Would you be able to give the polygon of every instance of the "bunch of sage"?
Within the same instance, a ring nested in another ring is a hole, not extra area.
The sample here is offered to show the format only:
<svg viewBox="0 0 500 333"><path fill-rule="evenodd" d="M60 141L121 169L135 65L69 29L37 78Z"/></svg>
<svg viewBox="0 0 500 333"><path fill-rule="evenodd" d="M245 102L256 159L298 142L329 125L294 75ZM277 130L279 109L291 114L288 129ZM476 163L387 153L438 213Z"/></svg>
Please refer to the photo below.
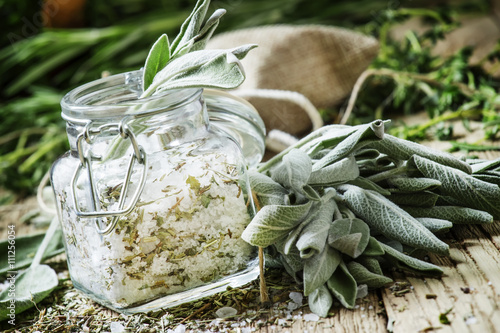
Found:
<svg viewBox="0 0 500 333"><path fill-rule="evenodd" d="M500 209L497 204L500 200L500 161L463 161L452 156L384 133L384 121L377 120L371 123L355 126L331 125L319 129L251 172L249 182L261 208L241 236L251 244L272 249L267 254L276 253L270 262L278 262L303 285L311 310L321 316L326 316L335 299L348 308L354 308L356 297L362 297L369 288L379 288L393 281L381 271L386 266L437 276L443 273L440 267L415 257L421 251L446 255L449 251L448 245L436 236L456 224L473 223L490 223L495 219L500 219Z"/></svg>

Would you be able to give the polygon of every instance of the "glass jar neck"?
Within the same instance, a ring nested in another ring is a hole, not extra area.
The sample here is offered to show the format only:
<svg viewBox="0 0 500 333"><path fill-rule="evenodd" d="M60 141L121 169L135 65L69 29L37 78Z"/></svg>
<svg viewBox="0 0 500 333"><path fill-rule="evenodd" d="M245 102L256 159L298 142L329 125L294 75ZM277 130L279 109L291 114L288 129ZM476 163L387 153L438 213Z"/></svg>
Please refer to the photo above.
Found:
<svg viewBox="0 0 500 333"><path fill-rule="evenodd" d="M138 98L142 90L140 84L142 73L138 71L113 76L88 83L69 92L61 102L63 118L67 121L67 131L71 149L77 149L77 137L85 131L92 134L87 137L94 137L101 141L118 134L121 127L126 126L136 136L137 142L149 152L155 152L206 135L209 125L208 116L201 89L187 89L166 91L150 97L142 99Z"/></svg>

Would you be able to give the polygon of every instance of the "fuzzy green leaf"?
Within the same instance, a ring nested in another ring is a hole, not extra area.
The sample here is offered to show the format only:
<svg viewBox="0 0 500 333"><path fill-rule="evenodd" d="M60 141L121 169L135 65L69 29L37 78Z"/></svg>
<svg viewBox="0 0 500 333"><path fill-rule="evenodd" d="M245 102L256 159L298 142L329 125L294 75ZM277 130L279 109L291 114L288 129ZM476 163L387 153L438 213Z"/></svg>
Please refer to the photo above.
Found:
<svg viewBox="0 0 500 333"><path fill-rule="evenodd" d="M316 171L330 164L340 160L346 157L356 150L374 141L381 140L384 135L384 122L377 120L369 124L363 125L358 129L335 146L327 155L323 157L313 165L313 171Z"/></svg>
<svg viewBox="0 0 500 333"><path fill-rule="evenodd" d="M325 246L328 236L328 232L331 226L335 210L338 209L333 196L335 195L336 191L332 189L328 189L320 203L315 204L310 211L317 212L311 222L307 224L301 232L296 245L297 248L300 252L302 258L308 258L321 252Z"/></svg>
<svg viewBox="0 0 500 333"><path fill-rule="evenodd" d="M425 192L413 193L393 193L387 198L397 205L404 205L420 207L434 207L439 197L439 195L433 192L423 191Z"/></svg>
<svg viewBox="0 0 500 333"><path fill-rule="evenodd" d="M251 221L242 234L242 239L255 246L266 247L273 244L277 241L286 237L287 234L304 220L309 212L312 203L310 202L300 205L269 205L262 208Z"/></svg>
<svg viewBox="0 0 500 333"><path fill-rule="evenodd" d="M480 173L490 170L494 170L500 166L500 158L496 158L498 159L492 160L483 161L479 163L475 163L471 165L472 172L473 174Z"/></svg>
<svg viewBox="0 0 500 333"><path fill-rule="evenodd" d="M188 17L181 26L179 33L174 40L171 45L171 52L173 56L180 51L184 46L186 44L192 42L192 40L199 32L202 25L210 4L210 0L198 0L195 6L192 11Z"/></svg>
<svg viewBox="0 0 500 333"><path fill-rule="evenodd" d="M312 185L320 185L324 186L340 184L348 181L356 179L359 175L359 169L357 165L356 161L353 156L350 156L332 164L311 173L308 183Z"/></svg>
<svg viewBox="0 0 500 333"><path fill-rule="evenodd" d="M45 234L43 233L24 236L16 236L15 243L15 254L16 258L15 263L10 267L8 259L9 245L10 245L8 240L2 240L0 243L0 276L3 275L9 271L14 271L29 266L31 263L37 250L42 242ZM52 238L42 259L47 259L64 252L64 247L62 231L58 229Z"/></svg>
<svg viewBox="0 0 500 333"><path fill-rule="evenodd" d="M325 246L322 252L315 255L304 261L303 279L304 283L304 295L308 295L328 281L341 262L341 256L338 251L329 246Z"/></svg>
<svg viewBox="0 0 500 333"><path fill-rule="evenodd" d="M398 191L402 192L409 193L419 192L427 190L433 190L441 186L441 182L437 180L429 178L417 178L403 177L395 177L387 179L387 181L391 186L395 187Z"/></svg>
<svg viewBox="0 0 500 333"><path fill-rule="evenodd" d="M378 275L383 275L383 272L380 265L379 261L375 258L368 256L363 255L355 260L361 264L371 272ZM380 244L379 247L381 248Z"/></svg>
<svg viewBox="0 0 500 333"><path fill-rule="evenodd" d="M46 265L37 265L37 266L28 268L28 269L17 276L15 280L15 312L16 314L24 311L32 307L37 303L41 301L51 293L58 286L58 279L57 275L53 269ZM12 298L9 294L10 289L6 288L0 295L0 321L9 318L10 309L7 307L11 305Z"/></svg>
<svg viewBox="0 0 500 333"><path fill-rule="evenodd" d="M292 248L288 254L286 255L281 255L282 259L287 266L287 271L289 271L290 275L295 277L295 274L298 272L303 271L304 267L304 260L300 257L300 253L296 248Z"/></svg>
<svg viewBox="0 0 500 333"><path fill-rule="evenodd" d="M420 156L413 156L408 162L412 164L426 177L439 180L443 185L439 188L443 194L448 195L460 201L466 206L485 211L493 215L494 219L500 219L500 187L497 185L479 180L464 172L450 167L445 166Z"/></svg>
<svg viewBox="0 0 500 333"><path fill-rule="evenodd" d="M458 206L436 206L431 208L427 208L403 206L402 208L414 217L416 218L425 217L447 220L455 224L474 224L493 223L493 216L486 212L470 208Z"/></svg>
<svg viewBox="0 0 500 333"><path fill-rule="evenodd" d="M328 233L328 244L343 253L355 258L362 254L368 244L370 236L370 230L367 224L362 220L355 218L353 219L349 218L334 220Z"/></svg>
<svg viewBox="0 0 500 333"><path fill-rule="evenodd" d="M357 177L357 178L348 182L348 184L356 186L366 190L371 190L379 193L385 196L387 196L392 195L390 191L382 187L376 183L370 180L363 177Z"/></svg>
<svg viewBox="0 0 500 333"><path fill-rule="evenodd" d="M271 177L273 180L281 184L286 188L290 189L296 193L303 193L303 187L307 184L311 174L312 164L311 160L307 154L298 149L294 149L287 153L283 158L281 163L270 171Z"/></svg>
<svg viewBox="0 0 500 333"><path fill-rule="evenodd" d="M243 82L245 77L243 69L239 61L252 49L257 45L245 45L229 50L201 50L188 53L169 62L154 78L150 86L144 92L140 97L143 98L154 94L162 90L170 89L193 88L211 88L228 89L235 88Z"/></svg>
<svg viewBox="0 0 500 333"><path fill-rule="evenodd" d="M453 225L453 223L449 221L441 219L430 218L426 218L425 217L421 218L416 218L416 220L426 227L429 230L434 233L438 233L448 231Z"/></svg>
<svg viewBox="0 0 500 333"><path fill-rule="evenodd" d="M393 280L389 278L382 275L376 274L370 271L361 264L354 261L352 261L347 264L347 267L350 273L356 281L358 285L361 284L366 284L370 288L380 288L389 283L393 282Z"/></svg>
<svg viewBox="0 0 500 333"><path fill-rule="evenodd" d="M310 307L311 311L321 317L327 317L330 309L333 303L333 298L331 294L325 284L312 291L309 295L308 298L309 309Z"/></svg>
<svg viewBox="0 0 500 333"><path fill-rule="evenodd" d="M226 9L217 9L207 21L203 26L199 34L194 37L194 42L190 50L190 52L204 49L209 40L212 36L218 25L221 17L226 13Z"/></svg>
<svg viewBox="0 0 500 333"><path fill-rule="evenodd" d="M379 256L385 254L385 252L378 242L374 237L370 236L368 243L363 253L364 256Z"/></svg>
<svg viewBox="0 0 500 333"><path fill-rule="evenodd" d="M402 269L421 273L425 273L431 275L442 275L443 273L442 269L435 265L404 254L383 243L379 242L381 246L385 252L384 256L390 259L397 267Z"/></svg>
<svg viewBox="0 0 500 333"><path fill-rule="evenodd" d="M446 165L463 171L467 173L471 172L470 166L466 163L447 153L432 149L417 143L405 140L386 134L383 140L371 143L368 147L376 149L380 152L400 160L408 160L411 156L416 155L424 157L432 160L443 165Z"/></svg>
<svg viewBox="0 0 500 333"><path fill-rule="evenodd" d="M152 83L155 76L159 71L163 69L170 59L170 51L168 38L166 34L163 34L154 44L150 50L147 58L145 64L143 72L143 90L147 90L147 89Z"/></svg>
<svg viewBox="0 0 500 333"><path fill-rule="evenodd" d="M258 199L261 206L272 205L284 205L286 200L285 199L289 192L282 186L273 180L269 177L261 173L257 172L253 170L249 170L248 174L249 182L252 191L256 194Z"/></svg>
<svg viewBox="0 0 500 333"><path fill-rule="evenodd" d="M366 223L371 227L374 228L388 238L396 240L419 249L423 249L440 254L448 254L448 245L440 240L409 214L383 196L376 192L361 189L355 186L347 185L343 185L347 190L344 194L347 206Z"/></svg>
<svg viewBox="0 0 500 333"><path fill-rule="evenodd" d="M350 309L354 308L357 292L357 285L355 280L349 272L347 268L343 262L341 262L330 279L328 280L327 284L328 288L344 307Z"/></svg>

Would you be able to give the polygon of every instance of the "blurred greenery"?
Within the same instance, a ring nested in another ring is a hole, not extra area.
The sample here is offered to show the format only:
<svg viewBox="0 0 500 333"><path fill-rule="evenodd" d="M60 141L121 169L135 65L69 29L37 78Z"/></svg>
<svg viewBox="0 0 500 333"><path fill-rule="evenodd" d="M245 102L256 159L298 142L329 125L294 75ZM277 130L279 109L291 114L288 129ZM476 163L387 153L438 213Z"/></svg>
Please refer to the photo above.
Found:
<svg viewBox="0 0 500 333"><path fill-rule="evenodd" d="M13 0L0 0L0 27L4 34L0 40L0 103L0 188L11 190L22 196L31 193L54 160L67 149L63 122L60 117L59 101L66 92L83 83L99 78L102 72L118 73L141 68L151 45L162 32L174 37L196 0L112 0L106 1L88 0L80 13L79 28L43 28L40 12L45 1L33 2ZM372 67L408 73L430 73L430 79L446 83L440 86L406 75L380 75L372 77L366 84L366 91L357 101L355 116L351 121L355 123L371 119L388 110L403 112L427 110L431 116L440 116L446 111L458 109L471 102L477 103L471 108L490 111L495 110L497 82L478 69L468 66L470 51L464 50L448 59L440 59L431 55L430 50L434 42L456 26L449 12L487 13L491 6L488 0L473 1L455 0L449 4L445 1L417 0L399 1L377 0L338 1L324 0L213 0L212 8L224 8L228 10L216 33L252 26L283 23L300 24L322 24L348 27L381 38L381 52ZM388 28L413 16L424 16L433 28L424 36L409 36L403 41L393 41L387 35ZM473 83L480 96L472 98L457 91L457 82ZM500 126L496 114L484 112L490 126ZM336 118L337 110L326 110L323 114L327 120ZM50 0L53 5L75 4L74 0ZM417 8L432 8L432 11L418 11ZM410 128L401 135L408 137ZM491 130L490 135L494 137L497 130Z"/></svg>

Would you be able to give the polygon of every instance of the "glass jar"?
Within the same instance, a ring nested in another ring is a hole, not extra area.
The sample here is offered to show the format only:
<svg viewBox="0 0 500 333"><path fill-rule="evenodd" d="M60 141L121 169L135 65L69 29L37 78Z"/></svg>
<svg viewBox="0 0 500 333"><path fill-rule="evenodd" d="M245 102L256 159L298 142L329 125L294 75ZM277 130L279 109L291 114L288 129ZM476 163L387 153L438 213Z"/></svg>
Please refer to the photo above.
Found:
<svg viewBox="0 0 500 333"><path fill-rule="evenodd" d="M141 72L137 71L104 78L79 87L68 93L61 102L63 118L67 121L67 132L71 149L54 163L51 172L51 180L56 197L58 213L64 235L69 272L75 287L99 303L123 313L144 312L169 307L247 283L258 276L258 262L254 249L239 237L255 212L245 177L249 161L253 164L259 163L264 151L264 125L256 112L249 104L226 93L193 89L174 90L139 100Z"/></svg>

